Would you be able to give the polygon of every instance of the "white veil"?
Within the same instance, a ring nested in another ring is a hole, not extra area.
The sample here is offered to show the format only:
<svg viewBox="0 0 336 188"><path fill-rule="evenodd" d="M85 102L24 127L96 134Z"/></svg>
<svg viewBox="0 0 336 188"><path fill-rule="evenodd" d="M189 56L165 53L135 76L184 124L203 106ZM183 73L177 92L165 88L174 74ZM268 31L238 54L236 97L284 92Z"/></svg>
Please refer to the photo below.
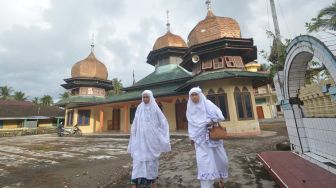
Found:
<svg viewBox="0 0 336 188"><path fill-rule="evenodd" d="M187 110L186 114L188 121L188 127L189 137L192 139L199 135L200 134L205 130L206 130L206 125L210 122L212 121L217 122L225 119L221 111L218 107L205 97L205 96L202 92L202 90L198 87L193 87L189 92L189 99L187 105ZM200 99L198 103L196 105L191 99L191 95L192 93L196 93L198 94Z"/></svg>
<svg viewBox="0 0 336 188"><path fill-rule="evenodd" d="M154 97L152 91L146 89L142 94L143 97L146 93L150 98L149 103L145 104L142 99L141 104L137 108L135 116L133 122L131 130L131 135L129 144L128 148L128 152L132 154L133 159L144 161L152 160L159 157L162 152L167 152L171 150L169 132L169 126L167 120L156 102Z"/></svg>

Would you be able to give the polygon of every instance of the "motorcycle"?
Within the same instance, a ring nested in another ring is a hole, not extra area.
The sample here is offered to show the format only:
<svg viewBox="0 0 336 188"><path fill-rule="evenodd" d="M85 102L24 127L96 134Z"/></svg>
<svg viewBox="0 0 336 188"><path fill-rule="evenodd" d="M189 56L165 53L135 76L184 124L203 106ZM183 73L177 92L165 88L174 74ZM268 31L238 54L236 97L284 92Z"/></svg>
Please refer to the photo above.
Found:
<svg viewBox="0 0 336 188"><path fill-rule="evenodd" d="M74 125L73 127L69 128L65 128L62 126L59 127L57 133L59 137L68 136L74 135L75 136L82 136L82 132L78 126L78 124Z"/></svg>

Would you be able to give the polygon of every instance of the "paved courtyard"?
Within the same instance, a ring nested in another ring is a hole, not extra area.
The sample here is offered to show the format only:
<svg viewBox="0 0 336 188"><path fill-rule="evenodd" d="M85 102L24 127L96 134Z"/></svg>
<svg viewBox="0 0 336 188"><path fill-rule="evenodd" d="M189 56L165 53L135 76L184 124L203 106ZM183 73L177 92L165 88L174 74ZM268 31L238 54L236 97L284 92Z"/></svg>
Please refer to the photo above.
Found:
<svg viewBox="0 0 336 188"><path fill-rule="evenodd" d="M128 138L111 138L107 137L103 138L87 137L64 137L60 138L55 135L39 135L35 136L28 136L0 138L0 187L116 187L129 187L129 178L131 158L126 152L128 142ZM225 140L225 147L227 150L230 162L230 177L227 187L277 187L275 183L269 176L263 168L260 162L255 158L258 152L269 150L275 150L275 144L287 140L286 127L277 125L275 126L263 126L264 131L261 136L252 138L239 138ZM173 151L162 156L160 160L160 172L159 183L160 187L173 187L171 188L183 187L194 188L199 187L199 182L195 180L196 174L196 169L195 156L193 148L189 143L188 138L172 138L172 145Z"/></svg>

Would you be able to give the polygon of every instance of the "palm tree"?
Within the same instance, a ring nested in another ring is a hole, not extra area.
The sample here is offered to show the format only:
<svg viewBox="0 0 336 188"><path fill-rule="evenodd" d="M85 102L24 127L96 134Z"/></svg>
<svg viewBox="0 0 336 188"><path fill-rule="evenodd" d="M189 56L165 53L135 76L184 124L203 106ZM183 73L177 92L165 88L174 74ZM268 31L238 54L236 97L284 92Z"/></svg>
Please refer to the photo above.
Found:
<svg viewBox="0 0 336 188"><path fill-rule="evenodd" d="M66 91L64 93L60 93L59 95L62 100L68 99L70 97L70 93Z"/></svg>
<svg viewBox="0 0 336 188"><path fill-rule="evenodd" d="M45 106L51 106L53 104L53 100L51 96L49 95L45 95L41 97L40 100L41 104Z"/></svg>
<svg viewBox="0 0 336 188"><path fill-rule="evenodd" d="M329 6L319 11L319 12L316 18L312 18L310 23L306 23L306 27L309 33L310 32L316 32L322 30L336 30L336 1Z"/></svg>
<svg viewBox="0 0 336 188"><path fill-rule="evenodd" d="M122 80L120 80L117 78L113 78L112 81L113 86L113 90L110 92L108 92L108 95L119 95L122 91L123 85L121 81Z"/></svg>
<svg viewBox="0 0 336 188"><path fill-rule="evenodd" d="M32 101L34 104L39 104L39 97L34 97Z"/></svg>
<svg viewBox="0 0 336 188"><path fill-rule="evenodd" d="M11 87L7 86L2 86L4 87L0 87L0 95L1 99L9 99L11 97L11 93L14 91Z"/></svg>
<svg viewBox="0 0 336 188"><path fill-rule="evenodd" d="M13 96L15 100L22 101L23 101L27 100L27 96L25 96L25 93L20 91L15 91L14 94L14 96Z"/></svg>

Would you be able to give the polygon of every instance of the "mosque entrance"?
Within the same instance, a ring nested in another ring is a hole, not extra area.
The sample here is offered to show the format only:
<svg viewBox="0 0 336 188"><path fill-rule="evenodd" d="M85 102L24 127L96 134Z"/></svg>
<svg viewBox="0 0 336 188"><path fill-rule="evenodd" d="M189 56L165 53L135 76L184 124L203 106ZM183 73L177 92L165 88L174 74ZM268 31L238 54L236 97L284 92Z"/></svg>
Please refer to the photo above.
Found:
<svg viewBox="0 0 336 188"><path fill-rule="evenodd" d="M183 99L181 102L178 98L176 101L175 107L176 111L176 122L177 130L187 130L188 125L187 122L186 114L187 106L187 101Z"/></svg>
<svg viewBox="0 0 336 188"><path fill-rule="evenodd" d="M336 165L336 150L335 146L336 142L336 111L336 48L334 48L334 44L336 33L325 33L323 32L315 36L301 35L293 39L287 48L287 56L283 71L279 71L274 78L274 82L277 92L278 99L284 112L288 133L292 149L296 152L312 158L327 164L331 163Z"/></svg>

